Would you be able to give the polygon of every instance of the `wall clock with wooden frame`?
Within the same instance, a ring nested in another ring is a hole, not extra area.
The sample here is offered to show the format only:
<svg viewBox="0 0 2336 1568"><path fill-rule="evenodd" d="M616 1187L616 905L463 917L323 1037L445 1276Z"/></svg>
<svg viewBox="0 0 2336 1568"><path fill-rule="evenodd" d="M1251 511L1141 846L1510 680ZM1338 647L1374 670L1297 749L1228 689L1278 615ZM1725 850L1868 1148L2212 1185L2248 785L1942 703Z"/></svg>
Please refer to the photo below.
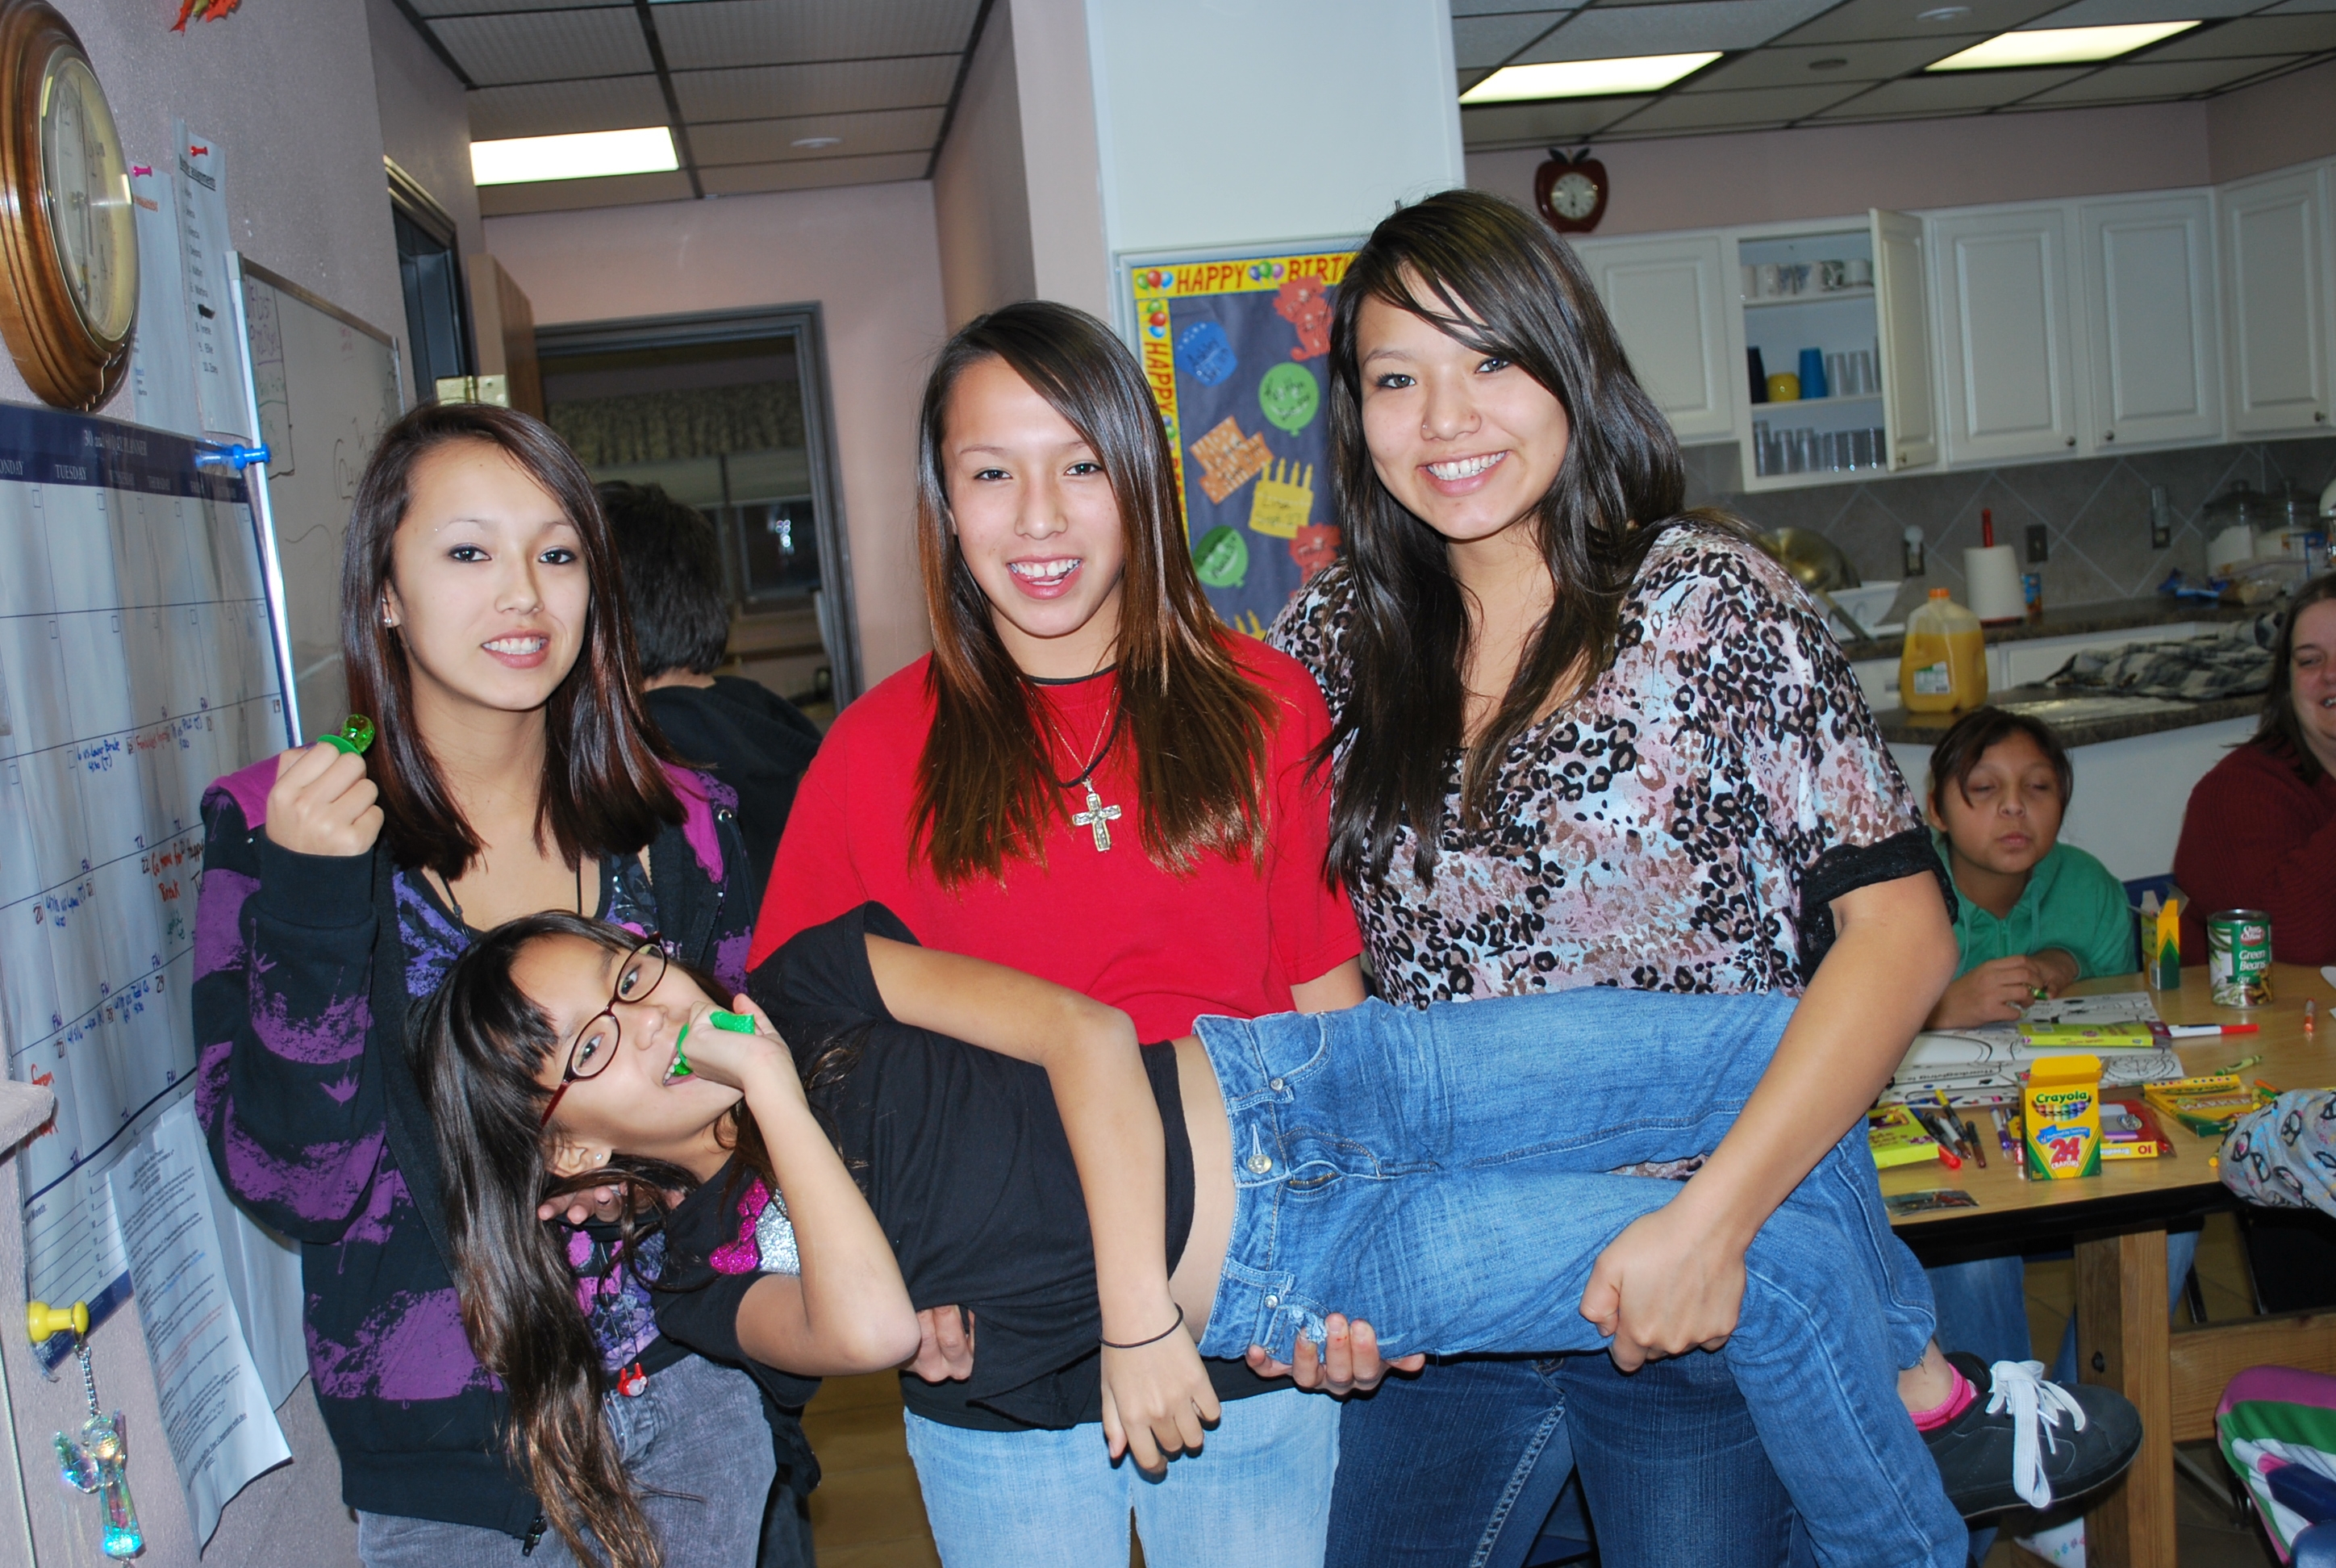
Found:
<svg viewBox="0 0 2336 1568"><path fill-rule="evenodd" d="M126 369L140 293L136 232L126 159L103 92L74 31L46 0L0 0L0 260L5 260L7 287L0 293L0 333L31 389L47 404L81 410L96 409L114 391Z"/></svg>

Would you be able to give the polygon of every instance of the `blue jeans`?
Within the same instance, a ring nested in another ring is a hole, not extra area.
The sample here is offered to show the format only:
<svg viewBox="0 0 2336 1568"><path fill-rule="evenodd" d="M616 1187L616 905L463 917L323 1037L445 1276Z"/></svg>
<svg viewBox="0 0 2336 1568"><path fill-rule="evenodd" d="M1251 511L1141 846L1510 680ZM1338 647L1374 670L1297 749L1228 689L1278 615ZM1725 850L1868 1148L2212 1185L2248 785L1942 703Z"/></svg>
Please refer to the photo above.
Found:
<svg viewBox="0 0 2336 1568"><path fill-rule="evenodd" d="M1372 1395L1350 1400L1344 1414L1327 1565L1338 1568L1519 1568L1576 1459L1601 1568L1776 1568L1806 1544L1724 1358L1698 1353L1622 1374L1603 1353L1552 1358L1465 1358L1433 1364L1419 1378L1391 1378Z"/></svg>
<svg viewBox="0 0 2336 1568"><path fill-rule="evenodd" d="M908 1445L937 1547L946 1568L1085 1568L1127 1561L1131 1510L1148 1562L1187 1568L1319 1568L1338 1447L1338 1406L1327 1397L1286 1389L1223 1403L1221 1425L1207 1433L1202 1453L1175 1459L1156 1480L1128 1461L1110 1463L1099 1422L1063 1430L986 1431L949 1427L906 1412Z"/></svg>
<svg viewBox="0 0 2336 1568"><path fill-rule="evenodd" d="M627 1474L666 1548L667 1561L716 1568L754 1568L777 1465L757 1386L746 1374L692 1357L651 1376L638 1396L608 1395L603 1407ZM365 1568L577 1568L578 1560L560 1536L550 1531L524 1556L521 1540L495 1529L359 1511L356 1550Z"/></svg>
<svg viewBox="0 0 2336 1568"><path fill-rule="evenodd" d="M1767 1069L1793 1004L1775 996L1686 997L1595 989L1404 1010L1374 1002L1341 1013L1199 1021L1231 1122L1237 1196L1231 1245L1202 1352L1224 1357L1255 1343L1287 1360L1299 1333L1319 1339L1331 1310L1369 1320L1386 1355L1602 1350L1607 1341L1578 1311L1592 1263L1617 1234L1680 1190L1666 1183L1601 1174L1621 1165L1704 1153L1716 1146ZM1822 1563L1962 1565L1968 1535L1895 1392L1895 1371L1919 1359L1932 1326L1922 1270L1890 1232L1861 1125L1846 1134L1769 1220L1746 1255L1745 1300L1725 1358Z"/></svg>

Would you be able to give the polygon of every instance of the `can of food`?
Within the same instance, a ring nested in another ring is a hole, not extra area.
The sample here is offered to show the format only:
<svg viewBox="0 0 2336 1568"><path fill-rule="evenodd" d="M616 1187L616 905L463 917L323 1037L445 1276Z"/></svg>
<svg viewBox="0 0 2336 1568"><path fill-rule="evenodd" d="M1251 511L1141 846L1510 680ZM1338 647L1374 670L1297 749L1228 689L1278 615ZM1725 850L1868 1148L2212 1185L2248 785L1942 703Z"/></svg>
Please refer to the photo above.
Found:
<svg viewBox="0 0 2336 1568"><path fill-rule="evenodd" d="M2262 911L2237 910L2214 912L2206 921L2211 998L2215 1005L2248 1008L2267 1006L2271 1001L2272 926L2269 916Z"/></svg>

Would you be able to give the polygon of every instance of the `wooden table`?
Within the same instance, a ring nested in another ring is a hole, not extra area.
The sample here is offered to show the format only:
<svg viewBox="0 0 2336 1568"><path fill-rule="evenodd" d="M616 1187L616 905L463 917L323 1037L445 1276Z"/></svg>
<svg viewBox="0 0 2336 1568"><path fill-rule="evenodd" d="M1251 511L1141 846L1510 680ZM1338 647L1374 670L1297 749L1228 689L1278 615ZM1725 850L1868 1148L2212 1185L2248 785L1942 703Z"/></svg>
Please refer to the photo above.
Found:
<svg viewBox="0 0 2336 1568"><path fill-rule="evenodd" d="M1976 1118L1990 1164L1952 1172L1938 1164L1893 1168L1881 1176L1884 1194L1949 1186L1968 1190L1981 1207L1911 1216L1894 1228L1927 1261L2074 1243L2080 1376L2122 1391L2139 1408L2146 1433L2133 1470L2088 1514L2088 1560L2098 1568L2175 1568L2174 1443L2213 1437L2214 1409L2230 1376L2248 1366L2274 1362L2336 1374L2336 1314L2298 1314L2174 1329L2169 1325L2166 1232L2169 1222L2237 1204L2208 1162L2219 1143L2171 1126L2174 1157L2107 1164L2098 1176L2068 1181L2022 1181L1995 1143L1991 1126ZM2181 991L2156 993L2159 1014L2168 1023L2256 1022L2261 1032L2180 1043L2186 1070L2199 1075L2257 1053L2265 1060L2242 1073L2283 1088L2336 1086L2336 990L2312 968L2282 964L2274 967L2272 1006L2246 1011L2213 1006L2204 967L2185 968ZM2078 993L2140 989L2140 975L2083 983ZM2319 1030L2308 1039L2302 1027L2306 998L2318 1000Z"/></svg>

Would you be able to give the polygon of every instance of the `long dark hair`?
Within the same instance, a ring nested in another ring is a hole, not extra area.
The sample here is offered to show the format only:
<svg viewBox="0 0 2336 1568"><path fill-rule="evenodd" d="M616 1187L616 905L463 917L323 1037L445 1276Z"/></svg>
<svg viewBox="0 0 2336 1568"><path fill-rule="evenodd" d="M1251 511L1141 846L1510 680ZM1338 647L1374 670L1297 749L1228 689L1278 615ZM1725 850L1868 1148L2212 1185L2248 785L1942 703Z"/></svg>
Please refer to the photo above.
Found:
<svg viewBox="0 0 2336 1568"><path fill-rule="evenodd" d="M1416 315L1472 349L1512 362L1560 401L1572 431L1564 458L1532 522L1539 552L1556 586L1552 607L1531 638L1494 716L1467 752L1462 773L1462 819L1481 823L1498 763L1572 671L1593 679L1612 664L1622 602L1659 532L1681 518L1685 472L1676 439L1661 412L1636 381L1608 315L1572 251L1522 209L1487 193L1452 189L1400 209L1380 223L1345 271L1334 308L1329 360L1329 426L1337 500L1346 531L1353 612L1345 635L1353 687L1321 755L1336 758L1330 866L1352 886L1387 873L1398 828L1408 822L1417 836L1414 874L1430 880L1445 808L1446 756L1465 742L1463 674L1473 641L1469 617L1442 537L1402 506L1377 479L1364 434L1358 318L1372 298ZM1718 514L1684 514L1734 528Z"/></svg>
<svg viewBox="0 0 2336 1568"><path fill-rule="evenodd" d="M594 1544L620 1568L659 1568L661 1544L639 1505L601 1411L609 1381L598 1347L578 1306L575 1277L559 1234L535 1214L544 1198L601 1184L619 1183L641 1199L628 1209L617 1257L627 1267L661 1221L667 1193L697 1185L690 1173L660 1162L619 1156L599 1170L555 1180L547 1164L540 1120L550 1095L536 1076L565 1042L511 977L512 963L532 941L553 935L580 938L613 951L629 951L639 939L624 929L553 910L509 921L479 939L456 960L421 1013L413 1038L415 1069L428 1097L437 1140L450 1260L467 1338L482 1365L501 1381L511 1403L507 1451L530 1485L546 1518L582 1563L598 1561ZM775 1188L766 1149L742 1101L725 1129L745 1168ZM722 993L708 978L684 969L714 997Z"/></svg>
<svg viewBox="0 0 2336 1568"><path fill-rule="evenodd" d="M2336 601L2336 572L2328 572L2303 584L2292 599L2282 619L2273 652L2273 656L2261 721L2250 742L2280 755L2296 768L2306 783L2316 783L2324 769L2305 738L2296 713L2292 665L2298 619L2304 609L2317 603Z"/></svg>
<svg viewBox="0 0 2336 1568"><path fill-rule="evenodd" d="M478 442L498 449L553 497L577 530L591 590L579 659L546 706L546 768L534 829L539 845L548 837L570 867L589 852L631 853L651 842L662 824L681 823L684 810L661 765L672 760L665 743L647 719L638 692L637 666L613 542L591 481L569 448L543 424L522 413L482 404L428 404L409 412L386 432L359 482L345 546L340 618L351 708L374 717L380 739L366 759L385 817L383 835L397 864L433 870L451 883L485 848L457 806L413 717L412 673L401 638L383 622L394 536L410 504L414 467L426 453L454 442Z"/></svg>
<svg viewBox="0 0 2336 1568"><path fill-rule="evenodd" d="M1929 803L1942 816L1946 790L1952 786L1967 804L1971 803L1966 783L1988 750L2017 733L2029 736L2055 774L2064 812L2073 796L2073 768L2062 742L2049 725L2038 718L1989 705L1974 709L1957 719L1934 747L1930 759Z"/></svg>
<svg viewBox="0 0 2336 1568"><path fill-rule="evenodd" d="M1258 857L1266 833L1262 796L1272 702L1234 661L1192 566L1176 506L1172 453L1142 372L1127 347L1095 317L1064 304L1025 301L974 319L943 346L926 385L920 422L918 522L920 560L935 647L928 681L936 714L920 758L911 830L944 885L1002 874L1007 856L1042 860L1044 840L1066 806L1051 771L1040 704L996 630L993 609L958 548L946 487L946 423L950 394L965 370L986 360L1001 359L1080 433L1110 480L1126 544L1116 657L1122 730L1135 749L1143 848L1155 863L1185 872L1204 854Z"/></svg>

